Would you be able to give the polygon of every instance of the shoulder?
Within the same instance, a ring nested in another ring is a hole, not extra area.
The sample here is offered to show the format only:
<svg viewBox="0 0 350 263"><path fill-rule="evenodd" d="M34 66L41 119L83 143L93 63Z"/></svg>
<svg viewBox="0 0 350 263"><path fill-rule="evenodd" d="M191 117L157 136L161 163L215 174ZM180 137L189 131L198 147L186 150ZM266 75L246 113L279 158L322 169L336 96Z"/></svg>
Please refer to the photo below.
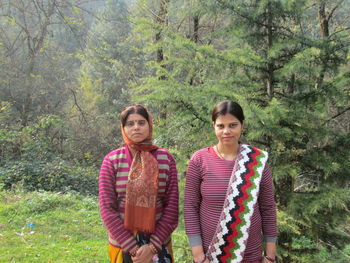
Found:
<svg viewBox="0 0 350 263"><path fill-rule="evenodd" d="M269 166L268 163L269 159L269 155L268 152L262 149L251 145L245 144L241 144L240 149L241 153L245 154L244 153L245 150L249 150L245 153L249 154L249 152L253 151L257 152L260 157L259 156L259 161L264 165L263 174L264 175L271 175L271 171Z"/></svg>
<svg viewBox="0 0 350 263"><path fill-rule="evenodd" d="M110 161L117 161L121 159L126 159L126 151L127 151L125 146L120 147L112 151L106 155L105 154L105 159L108 159Z"/></svg>
<svg viewBox="0 0 350 263"><path fill-rule="evenodd" d="M210 157L209 147L204 147L206 148L203 148L194 152L190 159L190 162L195 162L202 161L204 159L208 158L209 155Z"/></svg>
<svg viewBox="0 0 350 263"><path fill-rule="evenodd" d="M172 154L166 149L162 148L155 149L153 153L157 160L163 160L172 162L175 161L175 160Z"/></svg>
<svg viewBox="0 0 350 263"><path fill-rule="evenodd" d="M263 149L260 148L249 144L241 144L240 147L240 151L249 150L253 150L263 154L267 156L268 156L268 152Z"/></svg>

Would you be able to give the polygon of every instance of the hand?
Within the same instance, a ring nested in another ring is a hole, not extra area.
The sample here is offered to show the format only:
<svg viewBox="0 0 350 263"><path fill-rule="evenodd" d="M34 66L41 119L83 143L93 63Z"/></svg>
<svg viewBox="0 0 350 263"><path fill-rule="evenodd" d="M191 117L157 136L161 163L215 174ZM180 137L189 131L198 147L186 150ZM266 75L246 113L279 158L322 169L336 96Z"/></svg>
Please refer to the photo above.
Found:
<svg viewBox="0 0 350 263"><path fill-rule="evenodd" d="M266 242L266 246L265 253L263 253L272 259L275 259L276 262L276 243L274 242ZM271 261L270 261L264 257L262 262L265 263L271 263Z"/></svg>
<svg viewBox="0 0 350 263"><path fill-rule="evenodd" d="M271 261L270 261L264 257L263 258L262 263L271 263ZM275 261L276 263L276 258ZM272 258L272 257L271 256L271 258Z"/></svg>
<svg viewBox="0 0 350 263"><path fill-rule="evenodd" d="M151 248L150 248L147 243L146 245L141 246L137 251L135 256L133 258L132 256L133 263L151 263L154 255Z"/></svg>
<svg viewBox="0 0 350 263"><path fill-rule="evenodd" d="M203 247L200 245L196 246L192 246L192 255L195 262L201 262L205 257L203 250ZM202 261L204 262L206 263L206 261Z"/></svg>

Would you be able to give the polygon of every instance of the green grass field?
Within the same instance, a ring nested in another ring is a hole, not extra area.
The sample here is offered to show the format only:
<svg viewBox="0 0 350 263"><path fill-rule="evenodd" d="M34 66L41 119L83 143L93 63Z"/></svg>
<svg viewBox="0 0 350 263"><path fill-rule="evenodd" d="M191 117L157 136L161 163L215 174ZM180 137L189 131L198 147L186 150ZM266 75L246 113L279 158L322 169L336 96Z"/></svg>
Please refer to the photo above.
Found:
<svg viewBox="0 0 350 263"><path fill-rule="evenodd" d="M96 197L85 197L80 195L39 192L35 192L25 193L20 191L14 192L1 191L0 196L0 262L60 262L64 263L77 262L91 262L95 263L108 262L107 249L107 233L101 221ZM187 239L184 233L183 221L181 211L179 227L173 235L173 241L175 257L175 262L191 262L190 253Z"/></svg>

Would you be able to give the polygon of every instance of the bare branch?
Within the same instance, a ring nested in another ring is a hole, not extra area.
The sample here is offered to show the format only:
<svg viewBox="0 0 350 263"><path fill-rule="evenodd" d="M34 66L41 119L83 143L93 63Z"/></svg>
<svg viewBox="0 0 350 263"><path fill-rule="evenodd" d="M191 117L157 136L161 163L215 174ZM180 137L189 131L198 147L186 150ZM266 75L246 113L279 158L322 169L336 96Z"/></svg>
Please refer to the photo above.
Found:
<svg viewBox="0 0 350 263"><path fill-rule="evenodd" d="M71 88L68 89L72 92L74 99L74 104L77 108L81 114L82 117L86 125L89 126L88 123L88 122L85 116L85 113L79 105L77 99L75 91Z"/></svg>
<svg viewBox="0 0 350 263"><path fill-rule="evenodd" d="M69 23L69 22L66 21L66 19L62 13L61 10L58 9L57 11L59 15L62 19L64 23L69 29L74 36L75 37L78 39L79 39L74 30ZM84 48L80 43L78 40L79 45L81 50L85 49Z"/></svg>
<svg viewBox="0 0 350 263"><path fill-rule="evenodd" d="M346 112L350 110L350 106L348 107L337 114L331 117L328 121L332 120L338 117Z"/></svg>
<svg viewBox="0 0 350 263"><path fill-rule="evenodd" d="M327 20L330 20L332 18L333 14L338 7L344 2L344 0L340 0L342 1L339 1L336 5L331 11L328 16Z"/></svg>

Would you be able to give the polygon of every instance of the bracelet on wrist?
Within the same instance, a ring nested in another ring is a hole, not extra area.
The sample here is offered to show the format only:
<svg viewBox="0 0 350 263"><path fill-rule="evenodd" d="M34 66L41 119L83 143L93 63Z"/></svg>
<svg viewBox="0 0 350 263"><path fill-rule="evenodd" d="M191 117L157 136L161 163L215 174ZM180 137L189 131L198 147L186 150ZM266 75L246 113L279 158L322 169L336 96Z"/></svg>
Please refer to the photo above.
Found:
<svg viewBox="0 0 350 263"><path fill-rule="evenodd" d="M273 263L276 262L276 259L274 259L266 255L263 257L265 258L269 261Z"/></svg>
<svg viewBox="0 0 350 263"><path fill-rule="evenodd" d="M152 243L149 243L148 245L150 248L153 254L158 254L158 251Z"/></svg>

